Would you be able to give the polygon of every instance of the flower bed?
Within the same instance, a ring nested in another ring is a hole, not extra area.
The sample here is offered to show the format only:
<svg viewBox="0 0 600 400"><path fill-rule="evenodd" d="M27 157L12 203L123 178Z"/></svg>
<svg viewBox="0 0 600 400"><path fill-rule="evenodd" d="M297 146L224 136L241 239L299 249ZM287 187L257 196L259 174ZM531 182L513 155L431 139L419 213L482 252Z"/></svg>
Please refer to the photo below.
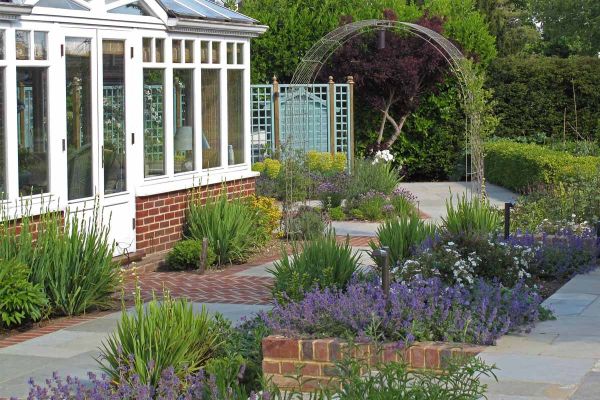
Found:
<svg viewBox="0 0 600 400"><path fill-rule="evenodd" d="M332 385L336 382L336 378L340 373L335 363L348 357L359 361L370 367L392 362L403 362L411 369L429 369L438 370L445 367L448 361L453 358L467 358L475 356L486 348L481 346L453 343L427 342L416 343L406 348L400 348L397 343L362 343L354 345L338 339L294 339L273 335L262 340L263 361L262 365L264 377L273 384L284 390L299 390L301 385L303 390L311 390ZM301 372L302 380L296 378Z"/></svg>

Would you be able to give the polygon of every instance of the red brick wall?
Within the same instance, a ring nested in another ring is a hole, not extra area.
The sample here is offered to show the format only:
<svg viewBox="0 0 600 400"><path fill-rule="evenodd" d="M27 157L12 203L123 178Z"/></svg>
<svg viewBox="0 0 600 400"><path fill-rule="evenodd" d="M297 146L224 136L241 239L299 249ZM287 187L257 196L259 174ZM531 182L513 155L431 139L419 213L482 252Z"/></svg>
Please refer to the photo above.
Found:
<svg viewBox="0 0 600 400"><path fill-rule="evenodd" d="M309 390L331 384L338 373L335 362L347 357L362 360L367 364L372 366L380 363L404 361L409 368L420 369L442 369L446 360L455 356L472 357L483 351L485 347L466 344L435 342L419 342L406 349L399 349L395 343L375 344L360 344L350 347L346 342L336 339L320 339L308 340L292 339L281 336L269 336L262 341L263 360L263 373L265 378L282 389L299 390ZM296 376L300 370L302 375L302 388L298 387Z"/></svg>
<svg viewBox="0 0 600 400"><path fill-rule="evenodd" d="M137 251L143 251L147 254L163 251L171 248L181 238L190 191L183 190L136 198L136 241ZM204 186L197 189L202 199L218 196L225 185L229 197L245 197L255 193L255 178L244 179Z"/></svg>

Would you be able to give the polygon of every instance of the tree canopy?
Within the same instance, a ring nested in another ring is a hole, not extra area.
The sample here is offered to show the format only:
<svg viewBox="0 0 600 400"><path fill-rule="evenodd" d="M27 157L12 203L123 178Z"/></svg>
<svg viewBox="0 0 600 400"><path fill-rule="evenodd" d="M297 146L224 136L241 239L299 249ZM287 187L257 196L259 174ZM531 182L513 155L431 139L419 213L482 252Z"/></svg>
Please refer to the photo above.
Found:
<svg viewBox="0 0 600 400"><path fill-rule="evenodd" d="M364 103L381 114L381 120L374 150L387 149L391 147L400 135L407 119L417 108L423 96L433 91L443 80L448 68L448 62L436 48L423 42L423 39L403 31L387 31L361 35L350 40L336 52L322 71L322 75L345 76L353 75L357 93L360 97L360 103ZM442 20L438 18L423 18L417 21L421 25L442 34ZM385 14L386 19L394 20L398 17L389 9ZM385 137L386 124L392 125L391 134ZM385 35L383 44L377 36L381 34Z"/></svg>

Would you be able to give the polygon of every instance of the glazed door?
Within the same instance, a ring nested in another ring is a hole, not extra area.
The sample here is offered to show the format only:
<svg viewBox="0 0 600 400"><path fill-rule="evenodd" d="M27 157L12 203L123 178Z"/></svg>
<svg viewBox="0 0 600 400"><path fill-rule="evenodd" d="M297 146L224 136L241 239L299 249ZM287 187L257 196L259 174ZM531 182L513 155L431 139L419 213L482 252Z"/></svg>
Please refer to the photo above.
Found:
<svg viewBox="0 0 600 400"><path fill-rule="evenodd" d="M98 58L98 102L99 161L98 188L105 219L110 219L110 236L116 243L116 254L131 253L135 251L135 198L133 192L132 153L133 135L135 120L131 117L137 114L131 111L134 107L134 96L137 92L133 89L134 83L132 56L134 52L132 40L128 38L126 32L99 30L97 36Z"/></svg>

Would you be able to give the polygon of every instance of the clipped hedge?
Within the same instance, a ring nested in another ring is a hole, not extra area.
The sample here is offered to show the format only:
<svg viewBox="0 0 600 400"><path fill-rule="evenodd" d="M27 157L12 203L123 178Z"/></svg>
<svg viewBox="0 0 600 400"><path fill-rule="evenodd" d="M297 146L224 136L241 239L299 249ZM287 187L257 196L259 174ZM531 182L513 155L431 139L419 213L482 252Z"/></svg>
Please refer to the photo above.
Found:
<svg viewBox="0 0 600 400"><path fill-rule="evenodd" d="M573 181L587 178L597 173L600 166L600 157L584 156L576 156L560 151L552 150L539 145L519 143L503 140L501 141L487 143L485 149L485 173L487 181L509 189L522 192L534 185Z"/></svg>

